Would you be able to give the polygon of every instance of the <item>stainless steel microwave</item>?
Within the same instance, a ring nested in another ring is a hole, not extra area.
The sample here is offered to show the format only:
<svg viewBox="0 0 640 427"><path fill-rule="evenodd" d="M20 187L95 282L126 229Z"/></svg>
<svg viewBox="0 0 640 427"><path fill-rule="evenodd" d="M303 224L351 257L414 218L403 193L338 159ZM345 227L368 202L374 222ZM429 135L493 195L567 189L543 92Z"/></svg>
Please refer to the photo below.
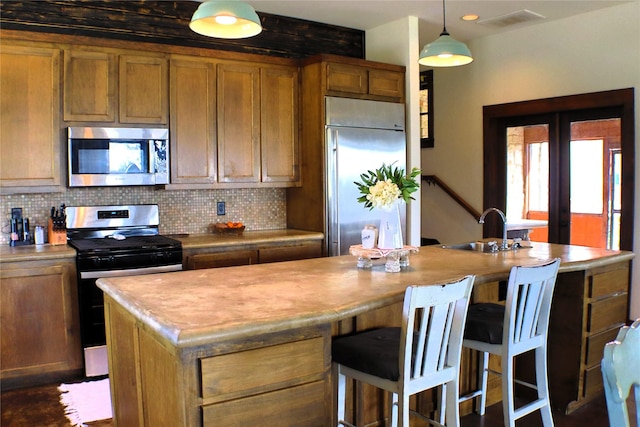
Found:
<svg viewBox="0 0 640 427"><path fill-rule="evenodd" d="M68 187L109 186L149 185L169 184L169 129L146 128L68 127Z"/></svg>

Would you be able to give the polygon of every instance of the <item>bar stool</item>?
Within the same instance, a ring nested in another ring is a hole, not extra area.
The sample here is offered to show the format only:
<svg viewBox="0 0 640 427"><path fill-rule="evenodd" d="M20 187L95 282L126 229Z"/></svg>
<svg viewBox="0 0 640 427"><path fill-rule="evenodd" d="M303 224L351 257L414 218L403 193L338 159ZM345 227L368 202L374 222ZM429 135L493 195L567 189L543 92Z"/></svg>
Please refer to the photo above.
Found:
<svg viewBox="0 0 640 427"><path fill-rule="evenodd" d="M541 265L512 267L509 278L505 306L489 303L472 304L469 308L463 343L464 347L482 352L479 376L480 389L461 397L460 402L480 397L479 413L484 416L486 404L487 378L489 372L502 376L502 394L504 426L515 427L515 421L535 411L540 409L544 427L553 427L548 387L547 370L547 337L551 304L560 261L557 259ZM532 350L535 351L536 384L527 383L514 378L514 357ZM515 409L514 390L514 382L537 390L538 399ZM489 354L501 356L502 374L495 372L488 369Z"/></svg>
<svg viewBox="0 0 640 427"><path fill-rule="evenodd" d="M601 366L609 421L611 426L628 427L632 425L631 421L632 417L626 403L631 393L634 397L630 400L635 400L635 425L640 427L640 319L636 319L630 326L622 326L615 340L605 344Z"/></svg>
<svg viewBox="0 0 640 427"><path fill-rule="evenodd" d="M448 426L459 426L458 391L459 366L464 326L471 292L475 276L467 276L460 280L442 285L409 286L405 292L403 310L402 326L374 329L334 339L332 347L333 362L337 364L338 374L372 385L392 393L389 408L390 425L409 427L409 396L434 387L447 384L446 401L447 399L446 420ZM341 419L338 424L354 426Z"/></svg>

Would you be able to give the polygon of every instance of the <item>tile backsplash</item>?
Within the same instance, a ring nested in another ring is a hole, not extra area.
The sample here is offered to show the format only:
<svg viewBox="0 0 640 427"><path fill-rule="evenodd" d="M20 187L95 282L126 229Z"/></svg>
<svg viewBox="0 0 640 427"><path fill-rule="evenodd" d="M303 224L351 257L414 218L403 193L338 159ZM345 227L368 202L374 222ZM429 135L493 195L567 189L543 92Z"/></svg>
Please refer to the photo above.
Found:
<svg viewBox="0 0 640 427"><path fill-rule="evenodd" d="M31 230L37 225L46 226L51 207L58 207L63 203L69 206L125 205L140 204L158 204L160 214L160 234L187 233L191 234L206 233L210 223L231 221L244 223L248 230L262 230L286 228L286 190L281 188L265 189L189 190L167 190L143 186L130 187L70 188L61 193L24 194L0 194L0 210L4 215L0 237L0 244L9 244L10 224L9 220L12 207L22 207L24 217L29 218ZM221 216L216 215L216 205L218 201L225 201L227 215Z"/></svg>

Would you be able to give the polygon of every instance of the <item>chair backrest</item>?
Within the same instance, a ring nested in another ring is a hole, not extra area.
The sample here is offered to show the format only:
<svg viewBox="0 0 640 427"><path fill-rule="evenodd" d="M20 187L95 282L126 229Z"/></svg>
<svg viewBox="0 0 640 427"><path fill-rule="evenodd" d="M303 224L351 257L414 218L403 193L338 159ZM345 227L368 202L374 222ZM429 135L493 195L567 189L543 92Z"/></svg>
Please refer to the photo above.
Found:
<svg viewBox="0 0 640 427"><path fill-rule="evenodd" d="M640 319L638 319L630 326L625 326L620 329L615 341L610 342L605 345L603 358L601 363L608 413L611 426L620 427L630 427L630 420L627 405L627 400L631 389L634 389L636 416L636 425L640 427Z"/></svg>
<svg viewBox="0 0 640 427"><path fill-rule="evenodd" d="M442 383L452 379L459 366L464 328L472 287L476 276L470 275L454 282L440 285L410 286L405 291L400 347L400 382L403 382L405 390L421 390L432 387L436 383ZM448 378L442 382L440 378Z"/></svg>
<svg viewBox="0 0 640 427"><path fill-rule="evenodd" d="M535 348L546 344L546 338L547 334L553 293L560 263L560 259L556 258L551 262L539 265L527 266L516 266L511 269L508 284L505 311L505 327L503 331L503 346L507 346L510 353L519 354L527 349Z"/></svg>

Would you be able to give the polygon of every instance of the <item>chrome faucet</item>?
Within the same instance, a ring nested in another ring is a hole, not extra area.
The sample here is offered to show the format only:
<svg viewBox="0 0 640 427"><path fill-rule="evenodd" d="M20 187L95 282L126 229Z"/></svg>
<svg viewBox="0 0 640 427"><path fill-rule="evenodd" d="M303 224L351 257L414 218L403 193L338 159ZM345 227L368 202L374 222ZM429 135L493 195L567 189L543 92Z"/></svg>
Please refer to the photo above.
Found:
<svg viewBox="0 0 640 427"><path fill-rule="evenodd" d="M503 222L503 239L501 247L501 250L508 250L507 233L507 222L505 214L500 210L494 207L493 207L484 211L481 215L478 221L479 224L484 224L486 215L490 212L493 211L497 212L500 216Z"/></svg>

